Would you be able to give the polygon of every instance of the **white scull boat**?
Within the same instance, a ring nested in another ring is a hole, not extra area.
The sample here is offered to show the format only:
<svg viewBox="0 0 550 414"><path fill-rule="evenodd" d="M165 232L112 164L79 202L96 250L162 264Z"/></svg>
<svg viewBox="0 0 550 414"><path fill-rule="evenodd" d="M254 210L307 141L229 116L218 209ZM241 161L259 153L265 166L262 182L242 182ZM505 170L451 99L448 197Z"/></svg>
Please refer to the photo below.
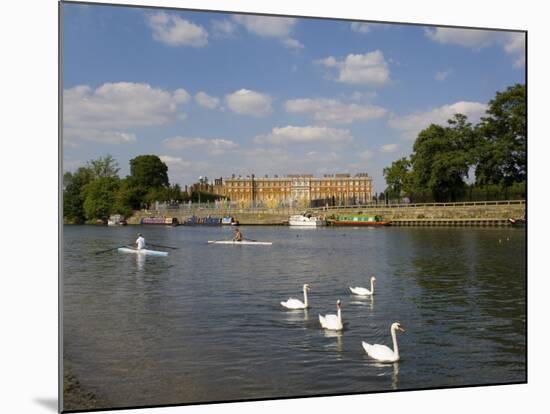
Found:
<svg viewBox="0 0 550 414"><path fill-rule="evenodd" d="M213 241L209 240L208 243L211 244L219 244L240 245L272 245L272 242L251 241L247 240L238 241L228 240Z"/></svg>
<svg viewBox="0 0 550 414"><path fill-rule="evenodd" d="M132 253L145 255L160 256L168 256L168 252L159 251L147 249L138 249L126 247L120 247L117 251L124 253Z"/></svg>

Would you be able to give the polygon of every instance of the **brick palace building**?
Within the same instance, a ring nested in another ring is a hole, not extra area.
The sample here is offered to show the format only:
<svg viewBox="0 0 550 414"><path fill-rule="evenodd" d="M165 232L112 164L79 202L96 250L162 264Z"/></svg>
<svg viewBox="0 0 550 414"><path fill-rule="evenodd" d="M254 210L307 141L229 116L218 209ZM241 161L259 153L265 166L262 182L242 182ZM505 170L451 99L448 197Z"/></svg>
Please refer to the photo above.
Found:
<svg viewBox="0 0 550 414"><path fill-rule="evenodd" d="M310 174L302 174L268 177L256 177L252 175L244 177L234 175L230 178L216 179L211 187L214 193L224 196L244 207L252 206L273 208L281 206L304 207L313 206L362 204L372 201L372 178L366 173L358 173L353 176L347 173L343 174L326 174L322 177L315 177Z"/></svg>

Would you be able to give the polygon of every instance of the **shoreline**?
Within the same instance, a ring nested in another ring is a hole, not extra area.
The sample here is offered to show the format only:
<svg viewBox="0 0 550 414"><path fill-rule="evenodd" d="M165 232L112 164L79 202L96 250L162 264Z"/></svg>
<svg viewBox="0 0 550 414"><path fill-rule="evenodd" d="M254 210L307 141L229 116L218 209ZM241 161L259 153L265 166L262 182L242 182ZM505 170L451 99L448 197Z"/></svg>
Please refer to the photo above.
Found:
<svg viewBox="0 0 550 414"><path fill-rule="evenodd" d="M101 409L103 407L108 407L109 405L99 396L85 388L74 374L71 369L67 367L67 363L65 361L63 372L63 400L62 407L60 403L61 412L76 411L84 411Z"/></svg>

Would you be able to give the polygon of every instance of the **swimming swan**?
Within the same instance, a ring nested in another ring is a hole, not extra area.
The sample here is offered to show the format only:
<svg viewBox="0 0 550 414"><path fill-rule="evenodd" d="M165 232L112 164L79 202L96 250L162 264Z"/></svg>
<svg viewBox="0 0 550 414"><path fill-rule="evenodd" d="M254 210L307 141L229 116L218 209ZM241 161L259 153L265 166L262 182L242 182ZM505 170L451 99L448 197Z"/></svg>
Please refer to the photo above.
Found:
<svg viewBox="0 0 550 414"><path fill-rule="evenodd" d="M305 309L309 308L307 292L311 289L309 284L304 284L303 287L304 302L294 298L290 298L286 301L282 301L280 302L282 306L288 309Z"/></svg>
<svg viewBox="0 0 550 414"><path fill-rule="evenodd" d="M365 296L374 294L374 287L376 283L376 279L373 275L370 280L371 284L371 290L369 291L368 289L361 287L349 287L350 290L353 294Z"/></svg>
<svg viewBox="0 0 550 414"><path fill-rule="evenodd" d="M401 326L396 322L391 325L391 333L393 344L394 350L393 350L387 346L378 344L371 345L363 341L362 345L367 354L372 358L381 362L397 362L400 358L396 337L396 331L406 332Z"/></svg>
<svg viewBox="0 0 550 414"><path fill-rule="evenodd" d="M337 310L337 315L332 314L328 314L324 316L319 315L319 320L322 327L329 330L342 330L343 328L342 318L341 311L341 301L337 300L336 304Z"/></svg>

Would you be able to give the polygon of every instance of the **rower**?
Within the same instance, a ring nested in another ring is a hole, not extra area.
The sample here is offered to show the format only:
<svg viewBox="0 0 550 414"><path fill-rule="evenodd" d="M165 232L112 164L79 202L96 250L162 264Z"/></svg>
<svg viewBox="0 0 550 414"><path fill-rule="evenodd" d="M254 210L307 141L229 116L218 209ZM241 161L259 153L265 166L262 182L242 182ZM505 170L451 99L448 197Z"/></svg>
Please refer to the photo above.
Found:
<svg viewBox="0 0 550 414"><path fill-rule="evenodd" d="M233 241L238 241L238 242L242 241L242 235L239 229L237 228L235 228L235 234L233 238Z"/></svg>
<svg viewBox="0 0 550 414"><path fill-rule="evenodd" d="M139 232L138 237L135 242L135 245L138 250L145 249L146 243L144 238L142 234L140 233Z"/></svg>

